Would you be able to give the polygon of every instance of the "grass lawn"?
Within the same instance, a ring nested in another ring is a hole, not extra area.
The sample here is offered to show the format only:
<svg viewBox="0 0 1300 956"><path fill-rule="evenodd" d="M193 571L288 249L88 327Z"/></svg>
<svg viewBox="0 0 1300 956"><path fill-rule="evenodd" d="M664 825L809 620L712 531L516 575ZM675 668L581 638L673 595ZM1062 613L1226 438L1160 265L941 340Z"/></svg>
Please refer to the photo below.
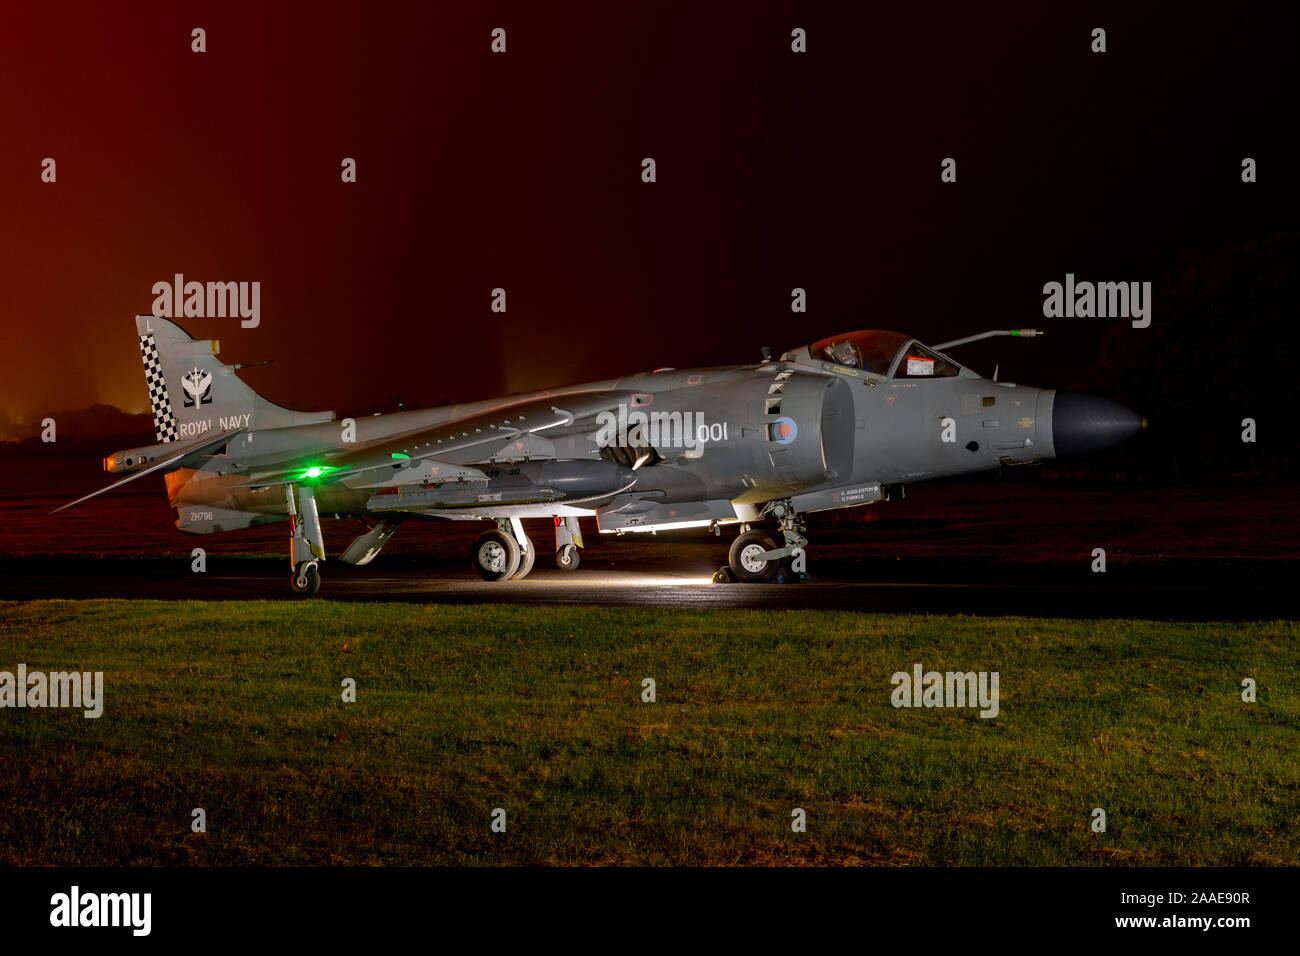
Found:
<svg viewBox="0 0 1300 956"><path fill-rule="evenodd" d="M89 721L77 710L0 709L0 863L7 864L1179 864L1293 864L1300 860L1300 625L1059 620L809 612L331 603L52 601L0 604L0 669L104 671L104 715ZM890 676L919 661L926 670L999 671L1000 714L988 721L971 709L894 709ZM191 810L206 810L208 832L191 833ZM1258 682L1258 702L1241 702L1244 677ZM791 832L791 810L807 812L807 833ZM494 807L506 810L506 833L489 829ZM1091 811L1105 809L1107 832L1092 832ZM342 702L341 681L356 680L356 703ZM656 682L657 702L640 700L645 677Z"/></svg>

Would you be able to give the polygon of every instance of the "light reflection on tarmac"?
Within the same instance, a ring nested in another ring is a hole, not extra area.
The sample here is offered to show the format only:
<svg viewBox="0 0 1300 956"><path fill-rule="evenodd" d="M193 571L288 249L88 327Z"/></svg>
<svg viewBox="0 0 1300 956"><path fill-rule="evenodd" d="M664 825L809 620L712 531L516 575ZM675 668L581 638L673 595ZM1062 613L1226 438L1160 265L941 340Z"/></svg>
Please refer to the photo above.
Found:
<svg viewBox="0 0 1300 956"><path fill-rule="evenodd" d="M358 568L327 561L322 570L323 586L316 600L539 605L580 604L641 608L739 609L820 609L866 612L1044 616L1074 618L1137 618L1173 620L1268 620L1296 616L1288 591L1260 581L1252 588L1241 583L1210 585L1208 581L1118 574L1082 576L1072 569L986 576L979 580L855 580L835 572L801 584L710 584L710 567L693 565L682 570L581 568L570 573L540 566L524 581L492 583L473 578L460 567L407 566ZM303 601L288 590L288 566L276 561L223 560L215 555L206 574L190 573L187 561L127 558L102 560L5 559L0 568L0 600L100 598Z"/></svg>

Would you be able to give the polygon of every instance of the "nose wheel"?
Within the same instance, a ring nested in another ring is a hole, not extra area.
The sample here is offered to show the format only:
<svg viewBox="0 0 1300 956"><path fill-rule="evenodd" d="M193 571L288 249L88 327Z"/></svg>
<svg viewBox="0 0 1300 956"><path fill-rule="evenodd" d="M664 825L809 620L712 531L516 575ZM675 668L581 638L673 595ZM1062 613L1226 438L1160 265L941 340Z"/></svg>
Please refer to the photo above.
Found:
<svg viewBox="0 0 1300 956"><path fill-rule="evenodd" d="M730 549L728 567L738 582L769 582L775 578L780 568L781 559L769 559L764 556L767 552L776 550L776 543L767 533L759 530L752 530L737 536Z"/></svg>
<svg viewBox="0 0 1300 956"><path fill-rule="evenodd" d="M713 576L712 583L766 583L774 580L782 584L812 581L812 577L806 571L806 560L803 549L808 543L805 523L801 515L794 511L788 500L771 502L762 514L776 518L784 544L778 547L773 536L762 530L752 529L746 524L730 548L728 564L718 569Z"/></svg>
<svg viewBox="0 0 1300 956"><path fill-rule="evenodd" d="M572 544L568 544L560 548L556 553L556 564L559 569L563 571L573 571L579 566L580 560L580 553L576 545Z"/></svg>

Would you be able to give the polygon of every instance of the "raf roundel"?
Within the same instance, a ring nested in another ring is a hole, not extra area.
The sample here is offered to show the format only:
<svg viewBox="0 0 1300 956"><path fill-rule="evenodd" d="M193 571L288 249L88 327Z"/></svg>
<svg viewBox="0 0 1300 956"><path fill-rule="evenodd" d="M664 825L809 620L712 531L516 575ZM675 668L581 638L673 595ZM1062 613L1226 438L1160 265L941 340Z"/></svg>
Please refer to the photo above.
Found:
<svg viewBox="0 0 1300 956"><path fill-rule="evenodd" d="M793 442L797 436L798 429L794 420L788 417L780 417L772 425L772 439L781 444L787 445Z"/></svg>

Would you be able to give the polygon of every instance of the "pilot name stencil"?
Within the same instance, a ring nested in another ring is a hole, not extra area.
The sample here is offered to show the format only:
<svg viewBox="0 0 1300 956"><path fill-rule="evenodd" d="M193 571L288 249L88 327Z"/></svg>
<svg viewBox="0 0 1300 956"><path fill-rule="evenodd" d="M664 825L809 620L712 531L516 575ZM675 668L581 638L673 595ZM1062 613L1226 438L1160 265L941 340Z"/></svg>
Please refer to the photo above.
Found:
<svg viewBox="0 0 1300 956"><path fill-rule="evenodd" d="M832 501L845 504L856 502L866 502L878 500L880 489L879 484L874 483L866 485L832 492Z"/></svg>
<svg viewBox="0 0 1300 956"><path fill-rule="evenodd" d="M1051 280L1043 286L1043 315L1048 318L1131 318L1133 328L1147 328L1151 321L1151 282L1106 282L1076 281L1073 273L1066 273L1064 284Z"/></svg>

